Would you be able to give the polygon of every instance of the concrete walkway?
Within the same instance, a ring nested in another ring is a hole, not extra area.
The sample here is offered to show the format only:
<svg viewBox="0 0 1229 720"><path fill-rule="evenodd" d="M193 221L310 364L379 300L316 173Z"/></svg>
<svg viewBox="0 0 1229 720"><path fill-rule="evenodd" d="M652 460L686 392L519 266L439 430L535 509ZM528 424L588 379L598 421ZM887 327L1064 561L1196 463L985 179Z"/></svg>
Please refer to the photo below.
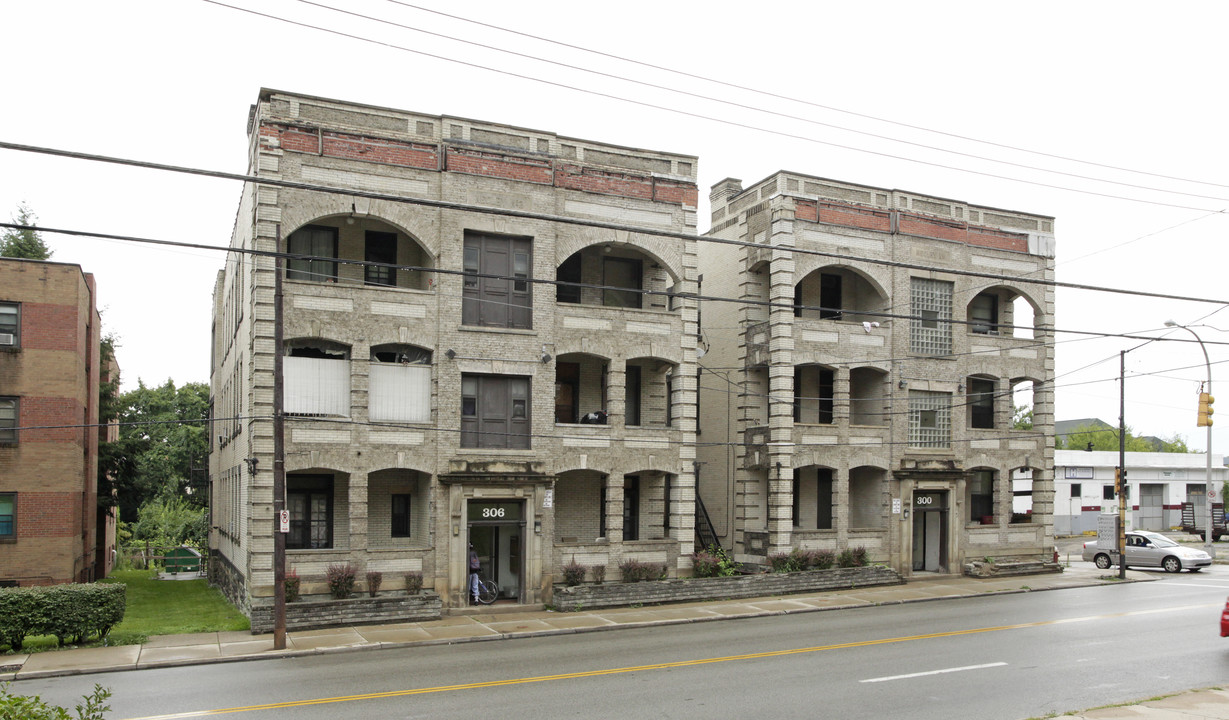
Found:
<svg viewBox="0 0 1229 720"><path fill-rule="evenodd" d="M1106 572L1090 567L1067 568L1064 573L985 579L942 575L914 577L905 585L863 588L798 595L564 613L513 606L478 608L432 621L287 632L286 650L273 650L273 635L255 635L240 631L151 637L145 645L76 649L0 657L0 681L318 654L597 631L970 597L1082 587L1117 582L1100 579ZM1229 691L1203 690L1130 705L1099 709L1065 717L1110 720L1145 718L1160 720L1229 719ZM1158 574L1128 570L1127 581L1156 581Z"/></svg>

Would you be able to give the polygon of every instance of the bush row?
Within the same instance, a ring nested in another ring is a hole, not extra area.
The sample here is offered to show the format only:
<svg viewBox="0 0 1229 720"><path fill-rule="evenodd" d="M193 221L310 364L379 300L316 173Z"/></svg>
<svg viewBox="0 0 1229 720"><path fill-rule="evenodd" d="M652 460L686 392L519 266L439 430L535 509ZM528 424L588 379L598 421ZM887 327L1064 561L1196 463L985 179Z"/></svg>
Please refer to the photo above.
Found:
<svg viewBox="0 0 1229 720"><path fill-rule="evenodd" d="M790 553L776 553L768 556L768 561L773 572L791 572L807 570L820 570L829 569L835 566L842 568L862 567L868 565L868 551L861 546L853 548L847 548L837 554L830 550L804 550L795 548Z"/></svg>
<svg viewBox="0 0 1229 720"><path fill-rule="evenodd" d="M27 635L54 635L61 645L68 640L78 642L92 636L102 636L123 619L126 607L126 584L98 584L92 583L10 588L0 588L0 643L6 643L14 650L20 650Z"/></svg>

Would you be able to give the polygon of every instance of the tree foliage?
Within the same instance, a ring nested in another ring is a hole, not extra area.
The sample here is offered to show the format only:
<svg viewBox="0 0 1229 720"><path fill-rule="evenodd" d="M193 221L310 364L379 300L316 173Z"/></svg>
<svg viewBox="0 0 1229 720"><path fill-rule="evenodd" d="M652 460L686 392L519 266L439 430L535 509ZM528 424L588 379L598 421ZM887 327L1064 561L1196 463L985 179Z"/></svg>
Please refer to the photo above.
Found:
<svg viewBox="0 0 1229 720"><path fill-rule="evenodd" d="M1118 429L1083 424L1066 434L1066 440L1056 435L1055 442L1056 449L1077 450L1118 451L1120 447ZM1148 438L1136 436L1128 425L1126 429L1125 452L1159 452L1182 453L1190 452L1183 437L1175 433L1170 440Z"/></svg>
<svg viewBox="0 0 1229 720"><path fill-rule="evenodd" d="M28 229L6 229L0 237L0 257L7 257L40 260L50 259L53 253L42 239L40 234L36 230ZM31 209L24 203L19 203L16 215L12 219L13 224L32 226L36 224L37 218Z"/></svg>
<svg viewBox="0 0 1229 720"><path fill-rule="evenodd" d="M1033 430L1033 418L1034 412L1032 406L1028 405L1021 405L1019 406L1014 406L1012 425L1013 429L1022 430Z"/></svg>
<svg viewBox="0 0 1229 720"><path fill-rule="evenodd" d="M178 387L169 379L162 386L150 387L139 381L137 389L118 394L119 378L111 378L100 393L100 423L116 420L120 423L118 440L100 443L99 478L99 502L104 505L119 505L121 518L131 520L139 517L138 510L145 503L155 501L168 503L179 498L196 507L203 507L207 501L203 493L190 491L193 477L203 475L208 446L207 427L209 389L205 383L187 383ZM108 352L113 351L115 339L107 337Z"/></svg>

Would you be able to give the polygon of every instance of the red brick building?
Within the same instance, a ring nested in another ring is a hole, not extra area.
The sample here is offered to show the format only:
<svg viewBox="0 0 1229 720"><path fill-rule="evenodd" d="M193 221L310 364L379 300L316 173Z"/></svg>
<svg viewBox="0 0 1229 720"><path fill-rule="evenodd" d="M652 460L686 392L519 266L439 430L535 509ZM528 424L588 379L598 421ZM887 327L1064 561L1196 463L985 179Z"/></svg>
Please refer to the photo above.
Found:
<svg viewBox="0 0 1229 720"><path fill-rule="evenodd" d="M97 427L100 372L100 326L94 277L73 264L5 258L0 259L0 585L42 585L93 580L106 573L98 558L97 474L99 433Z"/></svg>

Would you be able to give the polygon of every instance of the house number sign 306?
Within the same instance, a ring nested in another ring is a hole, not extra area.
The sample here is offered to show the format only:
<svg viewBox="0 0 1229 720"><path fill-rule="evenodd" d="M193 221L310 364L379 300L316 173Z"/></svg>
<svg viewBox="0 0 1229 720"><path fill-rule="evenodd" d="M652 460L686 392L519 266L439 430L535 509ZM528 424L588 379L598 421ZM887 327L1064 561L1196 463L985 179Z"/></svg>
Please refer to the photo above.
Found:
<svg viewBox="0 0 1229 720"><path fill-rule="evenodd" d="M501 518L505 516L505 508L498 507L496 508L483 508L482 513L482 518Z"/></svg>

